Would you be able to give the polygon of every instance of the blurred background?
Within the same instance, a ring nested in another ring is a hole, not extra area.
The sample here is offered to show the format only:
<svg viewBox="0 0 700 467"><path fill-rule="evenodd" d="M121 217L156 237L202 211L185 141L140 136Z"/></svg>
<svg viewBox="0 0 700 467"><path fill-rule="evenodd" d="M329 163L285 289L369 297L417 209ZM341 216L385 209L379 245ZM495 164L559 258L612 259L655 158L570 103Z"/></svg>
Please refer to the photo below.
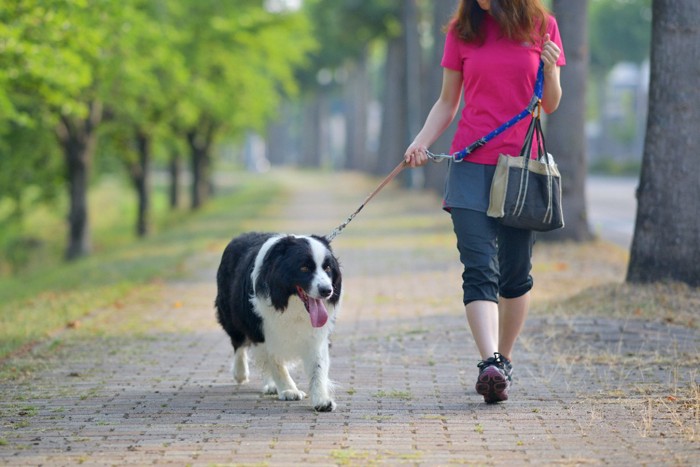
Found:
<svg viewBox="0 0 700 467"><path fill-rule="evenodd" d="M240 180L282 166L327 171L353 170L383 177L396 165L440 92L443 28L458 4L453 0L337 0L329 3L318 0L26 0L1 2L0 9L0 278L16 277L110 249L181 223L225 187L224 178L233 172ZM592 238L601 220L587 217L587 203L602 201L585 197L585 181L599 180L589 174L622 176L625 181L611 184L614 198L627 200L620 244L628 247L633 226L635 188L642 161L649 80L651 0L545 1L557 16L571 72L562 76L564 95L561 130L545 125L554 145L562 138L574 147L554 153L573 152L572 160L558 159L571 193L580 203L568 202L580 224L570 221L562 237L577 240ZM442 193L445 164L432 164L421 170L405 171L402 185ZM447 152L452 131L448 130L432 152ZM619 217L619 212L610 214L609 224ZM582 137L572 141L566 130Z"/></svg>

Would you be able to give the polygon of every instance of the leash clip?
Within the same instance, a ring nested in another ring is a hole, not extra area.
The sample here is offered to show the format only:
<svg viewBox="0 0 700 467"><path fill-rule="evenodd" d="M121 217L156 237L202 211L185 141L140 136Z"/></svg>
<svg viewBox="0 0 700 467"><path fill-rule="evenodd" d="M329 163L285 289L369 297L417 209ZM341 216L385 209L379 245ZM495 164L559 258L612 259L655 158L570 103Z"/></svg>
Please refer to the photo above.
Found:
<svg viewBox="0 0 700 467"><path fill-rule="evenodd" d="M529 107L530 112L533 117L538 119L541 117L542 105L542 100L536 96L533 96L533 98Z"/></svg>
<svg viewBox="0 0 700 467"><path fill-rule="evenodd" d="M435 163L440 163L446 160L451 160L456 163L462 162L463 158L456 157L461 153L457 152L450 154L437 154L433 153L426 149L426 154L431 161Z"/></svg>

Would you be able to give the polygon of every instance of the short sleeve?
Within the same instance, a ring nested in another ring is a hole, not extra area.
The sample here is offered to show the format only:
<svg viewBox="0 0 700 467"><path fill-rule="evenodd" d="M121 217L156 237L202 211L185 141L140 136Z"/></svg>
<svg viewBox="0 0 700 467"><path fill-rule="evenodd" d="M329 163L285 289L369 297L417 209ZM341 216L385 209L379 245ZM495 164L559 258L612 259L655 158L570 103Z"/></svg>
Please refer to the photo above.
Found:
<svg viewBox="0 0 700 467"><path fill-rule="evenodd" d="M450 27L446 35L444 50L441 62L442 67L458 71L463 71L462 60L460 55L459 38L454 28Z"/></svg>
<svg viewBox="0 0 700 467"><path fill-rule="evenodd" d="M566 59L564 51L564 48L556 19L552 16L550 16L547 27L547 31L550 35L551 41L555 43L561 49L561 53L557 61L557 66L564 66L566 63Z"/></svg>

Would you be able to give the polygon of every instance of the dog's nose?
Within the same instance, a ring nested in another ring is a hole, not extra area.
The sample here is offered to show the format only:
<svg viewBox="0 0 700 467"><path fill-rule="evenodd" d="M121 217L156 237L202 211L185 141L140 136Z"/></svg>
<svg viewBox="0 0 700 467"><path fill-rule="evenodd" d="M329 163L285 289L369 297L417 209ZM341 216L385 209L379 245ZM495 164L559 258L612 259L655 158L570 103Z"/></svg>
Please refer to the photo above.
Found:
<svg viewBox="0 0 700 467"><path fill-rule="evenodd" d="M329 298L332 294L333 290L332 287L328 286L319 286L319 295L324 298Z"/></svg>

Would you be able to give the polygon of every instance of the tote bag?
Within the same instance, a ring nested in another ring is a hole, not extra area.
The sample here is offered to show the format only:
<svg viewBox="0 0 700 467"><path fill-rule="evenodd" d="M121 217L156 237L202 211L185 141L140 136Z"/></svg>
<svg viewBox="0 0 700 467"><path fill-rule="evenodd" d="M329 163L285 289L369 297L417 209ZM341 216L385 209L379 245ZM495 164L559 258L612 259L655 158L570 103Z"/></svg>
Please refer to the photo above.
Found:
<svg viewBox="0 0 700 467"><path fill-rule="evenodd" d="M553 158L547 153L538 111L537 115L533 114L520 155L516 157L500 154L491 187L489 208L487 212L488 216L496 218L504 225L517 228L544 232L562 228L564 223L561 199L561 177ZM537 159L531 159L533 139L537 141Z"/></svg>

